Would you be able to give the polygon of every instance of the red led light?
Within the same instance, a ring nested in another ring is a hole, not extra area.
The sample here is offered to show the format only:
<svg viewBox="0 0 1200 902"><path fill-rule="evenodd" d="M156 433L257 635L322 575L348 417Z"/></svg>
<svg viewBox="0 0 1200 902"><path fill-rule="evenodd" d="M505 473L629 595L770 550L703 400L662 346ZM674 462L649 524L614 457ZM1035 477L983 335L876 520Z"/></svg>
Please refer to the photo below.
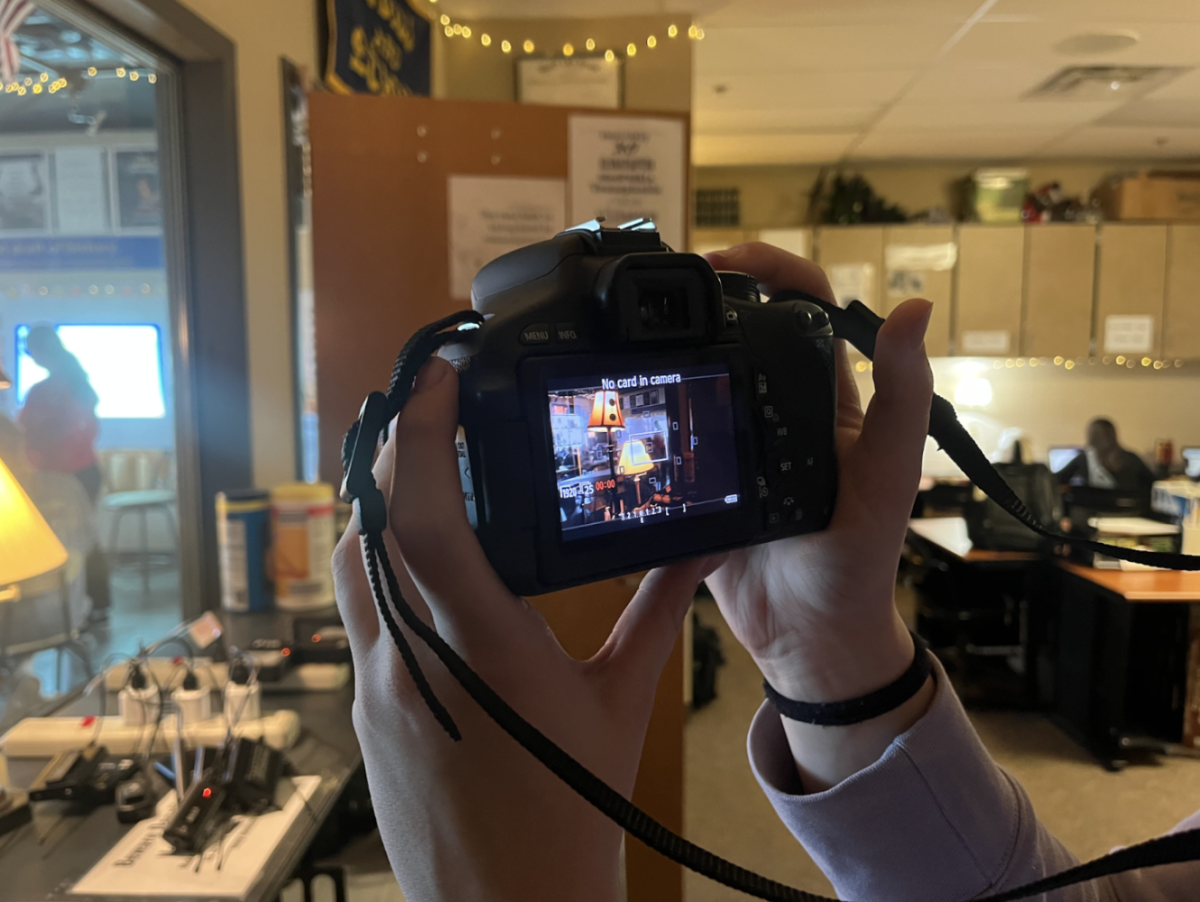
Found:
<svg viewBox="0 0 1200 902"><path fill-rule="evenodd" d="M285 647L281 649L281 655L285 657L290 656L291 652L290 648Z"/></svg>
<svg viewBox="0 0 1200 902"><path fill-rule="evenodd" d="M206 787L202 792L202 797L206 799L211 797L212 793L212 789L210 787Z"/></svg>
<svg viewBox="0 0 1200 902"><path fill-rule="evenodd" d="M314 643L319 643L321 640L321 636L318 632L318 634L313 634L310 640Z"/></svg>

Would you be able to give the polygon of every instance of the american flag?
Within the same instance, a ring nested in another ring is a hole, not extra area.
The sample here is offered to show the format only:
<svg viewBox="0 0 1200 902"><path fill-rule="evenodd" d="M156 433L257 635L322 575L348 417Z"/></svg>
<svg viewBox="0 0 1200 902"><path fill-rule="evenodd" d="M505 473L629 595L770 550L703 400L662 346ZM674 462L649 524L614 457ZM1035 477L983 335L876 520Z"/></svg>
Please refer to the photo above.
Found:
<svg viewBox="0 0 1200 902"><path fill-rule="evenodd" d="M24 21L35 8L32 0L0 0L0 79L5 82L11 82L20 70L20 52L12 36Z"/></svg>

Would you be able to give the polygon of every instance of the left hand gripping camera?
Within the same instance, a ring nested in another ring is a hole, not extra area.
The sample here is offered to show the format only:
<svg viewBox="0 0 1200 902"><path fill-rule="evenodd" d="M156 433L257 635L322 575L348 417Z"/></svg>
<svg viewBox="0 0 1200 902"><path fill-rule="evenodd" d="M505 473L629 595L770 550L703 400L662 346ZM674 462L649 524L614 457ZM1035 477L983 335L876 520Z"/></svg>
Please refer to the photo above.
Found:
<svg viewBox="0 0 1200 902"><path fill-rule="evenodd" d="M594 221L501 257L481 269L473 284L474 307L486 320L441 350L460 373L459 458L468 516L490 562L513 592L531 595L825 528L836 494L836 381L832 333L827 313L809 300L764 303L751 276L717 272L699 255L671 252L647 220L612 229Z"/></svg>

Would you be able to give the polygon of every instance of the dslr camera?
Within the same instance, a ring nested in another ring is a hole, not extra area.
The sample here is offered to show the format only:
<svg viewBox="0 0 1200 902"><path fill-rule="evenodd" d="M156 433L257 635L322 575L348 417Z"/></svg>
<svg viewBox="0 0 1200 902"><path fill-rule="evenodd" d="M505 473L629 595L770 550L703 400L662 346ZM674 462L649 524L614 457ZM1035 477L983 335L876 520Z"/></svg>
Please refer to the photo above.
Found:
<svg viewBox="0 0 1200 902"><path fill-rule="evenodd" d="M486 320L441 351L460 371L459 458L468 516L491 564L514 593L534 595L694 557L821 530L829 521L836 494L835 422L837 384L829 316L816 304L804 300L763 303L752 276L715 270L699 255L671 252L647 219L614 228L594 221L500 257L480 270L473 283L473 306Z"/></svg>

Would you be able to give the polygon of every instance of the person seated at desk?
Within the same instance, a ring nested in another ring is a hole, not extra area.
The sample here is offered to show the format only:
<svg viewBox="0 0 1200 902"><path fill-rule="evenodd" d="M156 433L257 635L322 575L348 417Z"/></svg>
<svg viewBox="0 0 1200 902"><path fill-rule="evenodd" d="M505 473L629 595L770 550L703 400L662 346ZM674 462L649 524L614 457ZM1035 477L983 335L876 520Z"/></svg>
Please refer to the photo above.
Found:
<svg viewBox="0 0 1200 902"><path fill-rule="evenodd" d="M914 299L894 309L879 332L874 372L876 390L864 414L842 341L837 341L839 494L828 530L656 569L645 578L602 649L588 662L568 657L535 608L508 591L486 559L461 506L443 503L462 490L455 453L458 385L454 367L435 357L422 367L410 398L374 468L390 509L386 536L400 589L416 613L527 719L623 795L632 793L660 674L667 664L699 582L705 580L730 627L776 692L794 702L837 704L869 696L928 664L933 670L876 717L826 727L783 716L773 702L763 704L750 727L748 749L752 768L775 811L845 898L865 900L969 899L1064 870L1076 861L1037 819L1027 794L987 755L942 668L910 636L894 606L896 570L920 473L933 385L923 340L933 305ZM333 557L337 596L352 650L357 684L353 713L381 835L405 898L417 902L466 899L607 902L624 897L620 884L621 830L590 807L482 714L423 643L411 648L430 685L462 729L462 742L452 742L426 705L375 605L356 527L350 525ZM1182 902L1196 898L1200 864L1188 863L1117 875L1055 893L1053 902ZM798 288L833 302L833 291L818 266L756 242L709 258L714 267L750 273L771 290ZM1199 812L1180 827L1200 827Z"/></svg>
<svg viewBox="0 0 1200 902"><path fill-rule="evenodd" d="M1087 426L1087 444L1082 452L1055 475L1062 486L1081 486L1143 497L1148 505L1154 479L1150 469L1138 455L1120 445L1115 425L1107 418L1095 418Z"/></svg>

